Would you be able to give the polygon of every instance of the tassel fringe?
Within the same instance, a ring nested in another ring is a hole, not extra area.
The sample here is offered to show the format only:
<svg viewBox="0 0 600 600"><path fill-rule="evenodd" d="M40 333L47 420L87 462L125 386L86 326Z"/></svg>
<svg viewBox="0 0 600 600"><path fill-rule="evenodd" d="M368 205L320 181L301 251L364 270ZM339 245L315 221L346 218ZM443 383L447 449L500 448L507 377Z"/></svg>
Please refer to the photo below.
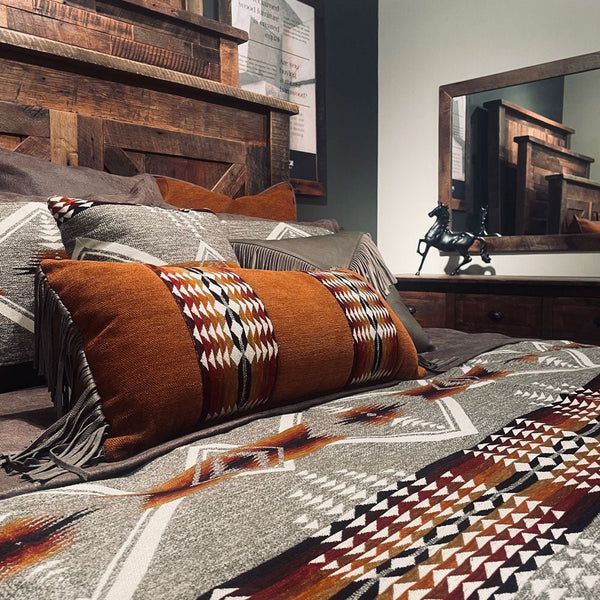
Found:
<svg viewBox="0 0 600 600"><path fill-rule="evenodd" d="M251 242L237 241L231 241L235 253L242 268L275 270L280 271L312 271L324 268L333 268L342 267L353 271L367 279L384 298L389 294L391 287L395 285L396 279L386 265L378 249L369 234L363 234L357 244L350 262L346 265L329 265L325 267L314 264L294 254L263 246Z"/></svg>
<svg viewBox="0 0 600 600"><path fill-rule="evenodd" d="M67 472L75 473L85 480L87 476L84 468L98 461L103 455L103 443L108 431L108 425L101 409L101 401L83 349L83 342L60 298L51 288L43 272L39 268L36 274L36 337L35 362L39 373L46 376L49 388L58 413L63 416L58 420L27 448L17 454L0 456L0 465L8 472L18 473L25 479L42 484Z"/></svg>
<svg viewBox="0 0 600 600"><path fill-rule="evenodd" d="M295 255L270 248L250 243L239 241L232 241L231 243L237 258L242 268L281 271L310 271L318 269L318 266Z"/></svg>
<svg viewBox="0 0 600 600"><path fill-rule="evenodd" d="M353 256L347 268L354 271L366 279L385 297L390 293L390 288L395 286L396 279L389 270L383 259L379 250L369 234L364 234L361 238L356 248Z"/></svg>

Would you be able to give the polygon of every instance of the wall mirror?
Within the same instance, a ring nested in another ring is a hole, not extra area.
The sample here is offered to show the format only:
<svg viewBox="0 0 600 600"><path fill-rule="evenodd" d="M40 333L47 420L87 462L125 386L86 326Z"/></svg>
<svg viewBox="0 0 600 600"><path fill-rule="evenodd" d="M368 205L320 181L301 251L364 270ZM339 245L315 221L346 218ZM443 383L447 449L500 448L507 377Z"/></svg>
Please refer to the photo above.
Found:
<svg viewBox="0 0 600 600"><path fill-rule="evenodd" d="M452 208L452 228L485 235L493 251L600 251L600 52L590 54L447 85L440 87L439 152L439 198Z"/></svg>

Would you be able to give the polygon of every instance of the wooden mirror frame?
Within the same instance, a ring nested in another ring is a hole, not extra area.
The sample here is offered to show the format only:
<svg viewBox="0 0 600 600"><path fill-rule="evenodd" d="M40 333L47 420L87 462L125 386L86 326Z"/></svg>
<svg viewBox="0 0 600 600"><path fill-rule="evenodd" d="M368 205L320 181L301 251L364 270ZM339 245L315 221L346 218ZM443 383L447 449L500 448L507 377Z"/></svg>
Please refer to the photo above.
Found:
<svg viewBox="0 0 600 600"><path fill-rule="evenodd" d="M456 207L456 202L452 197L451 145L452 141L452 98L506 87L593 70L600 69L600 51L592 53L518 69L441 86L439 90L439 199L452 209ZM557 234L555 235L521 235L485 238L492 252L523 252L600 251L600 234Z"/></svg>

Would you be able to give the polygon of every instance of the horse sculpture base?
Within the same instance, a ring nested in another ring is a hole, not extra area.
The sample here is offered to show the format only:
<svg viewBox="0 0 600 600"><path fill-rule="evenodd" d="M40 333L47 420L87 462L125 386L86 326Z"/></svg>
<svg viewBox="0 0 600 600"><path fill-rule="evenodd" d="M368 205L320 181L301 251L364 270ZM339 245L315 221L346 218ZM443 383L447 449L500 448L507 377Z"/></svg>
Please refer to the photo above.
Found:
<svg viewBox="0 0 600 600"><path fill-rule="evenodd" d="M428 214L429 217L435 217L436 221L425 235L426 236L418 241L417 252L422 258L418 269L415 275L419 276L429 250L432 247L445 252L455 252L462 256L463 260L449 275L455 275L459 273L461 268L472 261L470 254L470 249L476 240L479 242L479 253L482 259L486 263L491 263L491 258L488 252L487 244L483 238L468 232L453 233L448 227L450 217L450 213L447 205L441 203ZM425 244L425 249L421 249L422 244Z"/></svg>

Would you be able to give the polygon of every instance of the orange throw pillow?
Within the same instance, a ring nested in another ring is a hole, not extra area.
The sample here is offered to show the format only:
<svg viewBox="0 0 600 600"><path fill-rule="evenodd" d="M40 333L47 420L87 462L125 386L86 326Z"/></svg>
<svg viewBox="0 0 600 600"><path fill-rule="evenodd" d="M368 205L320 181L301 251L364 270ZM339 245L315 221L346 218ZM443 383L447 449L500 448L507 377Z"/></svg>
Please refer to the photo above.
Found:
<svg viewBox="0 0 600 600"><path fill-rule="evenodd" d="M7 468L34 476L42 471L44 479L60 473L65 464L83 468L100 459L121 460L152 447L237 415L270 409L347 390L424 376L411 337L390 307L360 275L347 270L288 272L243 269L205 263L186 266L63 260L44 261L36 279L38 299L36 329L40 368L59 389L50 386L54 399L66 386L74 392L67 405L71 410L21 455L8 457Z"/></svg>
<svg viewBox="0 0 600 600"><path fill-rule="evenodd" d="M297 221L297 213L294 189L289 182L281 182L256 195L244 196L235 199L191 183L176 179L156 176L156 181L165 202L179 208L192 209L206 209L221 213L227 213L280 221Z"/></svg>
<svg viewBox="0 0 600 600"><path fill-rule="evenodd" d="M593 233L597 234L600 233L600 221L593 221L575 216L574 217L569 230L572 233Z"/></svg>

